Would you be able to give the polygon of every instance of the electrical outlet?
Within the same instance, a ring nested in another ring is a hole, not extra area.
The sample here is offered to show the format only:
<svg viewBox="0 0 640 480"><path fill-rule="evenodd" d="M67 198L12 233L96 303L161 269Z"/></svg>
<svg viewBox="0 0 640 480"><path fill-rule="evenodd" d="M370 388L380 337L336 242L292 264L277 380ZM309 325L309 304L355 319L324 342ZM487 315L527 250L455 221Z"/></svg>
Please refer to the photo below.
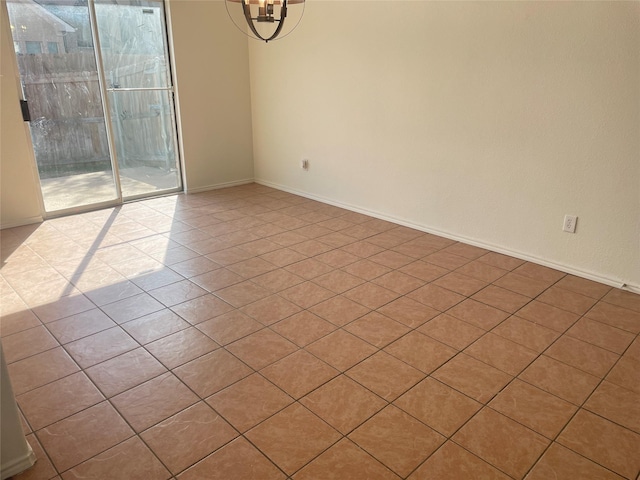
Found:
<svg viewBox="0 0 640 480"><path fill-rule="evenodd" d="M570 233L575 233L577 220L578 216L569 215L565 215L563 225L563 231Z"/></svg>
<svg viewBox="0 0 640 480"><path fill-rule="evenodd" d="M301 162L301 168L304 170L308 170L309 168L309 160L305 159L304 158Z"/></svg>

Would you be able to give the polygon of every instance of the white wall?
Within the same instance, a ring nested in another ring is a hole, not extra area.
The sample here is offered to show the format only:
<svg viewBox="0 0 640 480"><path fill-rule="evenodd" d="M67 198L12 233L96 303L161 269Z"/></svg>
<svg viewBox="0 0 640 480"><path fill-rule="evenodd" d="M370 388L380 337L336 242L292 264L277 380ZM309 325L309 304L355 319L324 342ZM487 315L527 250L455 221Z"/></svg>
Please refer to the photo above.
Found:
<svg viewBox="0 0 640 480"><path fill-rule="evenodd" d="M0 6L0 227L8 227L41 221L41 212L38 183L33 162L28 131L23 121L19 105L19 80L7 15L6 4L4 0Z"/></svg>
<svg viewBox="0 0 640 480"><path fill-rule="evenodd" d="M434 2L394 1L308 1L302 23L290 37L267 45L250 42L255 173L258 181L369 211L435 231L612 283L640 284L640 2ZM561 231L564 214L579 215L577 234L572 235ZM299 168L300 158L311 160L308 173Z"/></svg>
<svg viewBox="0 0 640 480"><path fill-rule="evenodd" d="M230 184L253 181L252 127L249 79L248 44L246 36L236 29L227 14L223 0L169 0L176 70L175 75L178 92L187 191L193 192Z"/></svg>

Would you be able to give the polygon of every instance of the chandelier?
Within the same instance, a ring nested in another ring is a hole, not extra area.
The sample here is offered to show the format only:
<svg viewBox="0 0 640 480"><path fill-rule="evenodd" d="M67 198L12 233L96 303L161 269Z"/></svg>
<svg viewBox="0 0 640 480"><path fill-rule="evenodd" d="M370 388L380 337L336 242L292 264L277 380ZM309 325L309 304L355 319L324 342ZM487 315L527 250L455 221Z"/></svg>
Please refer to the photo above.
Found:
<svg viewBox="0 0 640 480"><path fill-rule="evenodd" d="M283 37L289 34L297 25L302 17L305 0L226 0L227 10L230 16L238 28L246 32L239 24L232 14L239 11L235 6L229 7L229 3L241 4L242 9L242 13L251 33L249 35L259 40L267 42L275 39L284 32ZM302 4L302 8L296 23L289 29L285 32L284 28L285 20L289 12L289 6Z"/></svg>

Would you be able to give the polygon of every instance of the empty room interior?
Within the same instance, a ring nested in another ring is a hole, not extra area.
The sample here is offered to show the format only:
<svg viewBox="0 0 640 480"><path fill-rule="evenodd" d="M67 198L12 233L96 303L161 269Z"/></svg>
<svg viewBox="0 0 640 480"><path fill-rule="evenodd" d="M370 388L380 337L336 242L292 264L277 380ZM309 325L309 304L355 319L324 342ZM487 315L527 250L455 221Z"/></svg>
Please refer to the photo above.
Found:
<svg viewBox="0 0 640 480"><path fill-rule="evenodd" d="M220 0L86 0L1 0L0 331L2 350L2 479L250 480L390 479L639 479L640 461L640 2L519 1L312 0L288 9L305 8L301 21L289 35L265 43L251 38L236 28L227 10L242 5ZM63 114L52 99L81 91L92 98ZM91 158L80 166L70 152L84 149ZM20 99L30 104L31 122L24 121Z"/></svg>

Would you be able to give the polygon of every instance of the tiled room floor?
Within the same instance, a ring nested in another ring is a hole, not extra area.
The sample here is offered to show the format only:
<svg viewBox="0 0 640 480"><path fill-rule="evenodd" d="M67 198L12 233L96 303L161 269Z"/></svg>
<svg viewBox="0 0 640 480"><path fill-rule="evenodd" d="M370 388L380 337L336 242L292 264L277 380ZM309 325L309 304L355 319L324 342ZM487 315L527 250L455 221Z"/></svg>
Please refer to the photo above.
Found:
<svg viewBox="0 0 640 480"><path fill-rule="evenodd" d="M194 195L158 198L111 209L47 221L43 224L2 231L2 344L29 439L40 461L18 479L245 479L531 479L637 479L640 461L640 296L564 273L254 184Z"/></svg>

